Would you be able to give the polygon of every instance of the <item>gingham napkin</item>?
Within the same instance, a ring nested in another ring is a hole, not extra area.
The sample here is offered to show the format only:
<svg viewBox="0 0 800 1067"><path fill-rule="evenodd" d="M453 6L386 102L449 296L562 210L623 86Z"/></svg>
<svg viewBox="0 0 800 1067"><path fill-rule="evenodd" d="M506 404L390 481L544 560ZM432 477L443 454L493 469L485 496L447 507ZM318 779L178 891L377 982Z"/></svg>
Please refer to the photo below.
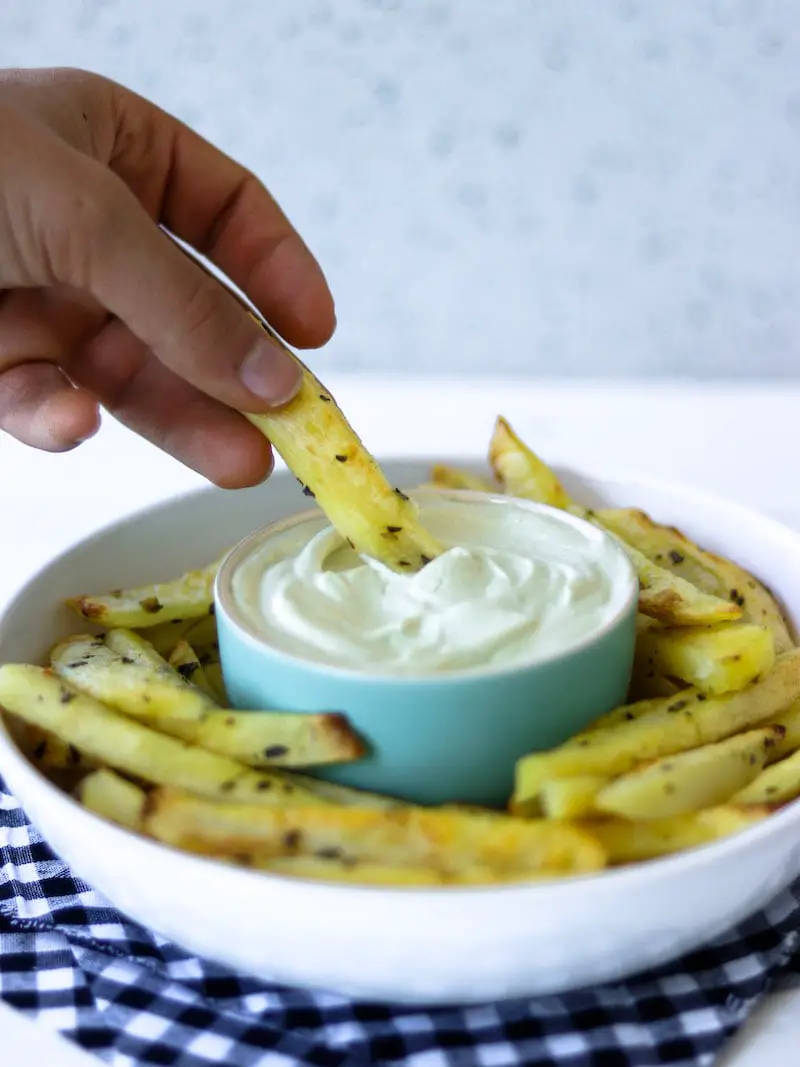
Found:
<svg viewBox="0 0 800 1067"><path fill-rule="evenodd" d="M353 1001L339 996L266 985L197 958L125 918L54 856L0 780L0 998L116 1067L167 1063L179 1067L364 1067L375 1064L415 1067L645 1067L658 1064L710 1065L765 991L800 974L800 883L731 934L665 968L621 984L571 993L463 1008L443 1006L432 1010Z"/></svg>

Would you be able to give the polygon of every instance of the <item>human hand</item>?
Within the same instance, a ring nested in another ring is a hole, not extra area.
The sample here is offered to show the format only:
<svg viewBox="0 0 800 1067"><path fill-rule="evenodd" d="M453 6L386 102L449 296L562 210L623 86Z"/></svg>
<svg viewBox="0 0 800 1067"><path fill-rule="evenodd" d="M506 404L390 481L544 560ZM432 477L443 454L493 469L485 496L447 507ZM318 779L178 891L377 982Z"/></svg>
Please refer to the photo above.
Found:
<svg viewBox="0 0 800 1067"><path fill-rule="evenodd" d="M68 450L97 432L100 403L119 420L216 483L231 488L257 483L272 469L271 449L263 437L238 411L262 412L290 400L300 381L296 363L261 331L238 300L182 250L165 229L214 263L245 294L286 341L300 348L322 345L335 329L334 304L318 264L265 188L249 173L168 114L112 81L76 70L0 71L0 428L28 445L55 452Z"/></svg>

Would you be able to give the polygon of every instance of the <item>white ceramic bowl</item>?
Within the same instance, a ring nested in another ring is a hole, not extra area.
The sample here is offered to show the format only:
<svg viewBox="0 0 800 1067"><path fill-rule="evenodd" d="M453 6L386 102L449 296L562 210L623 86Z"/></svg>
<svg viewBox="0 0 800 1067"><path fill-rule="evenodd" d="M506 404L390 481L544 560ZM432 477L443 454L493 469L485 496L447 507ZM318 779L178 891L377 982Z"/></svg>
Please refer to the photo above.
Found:
<svg viewBox="0 0 800 1067"><path fill-rule="evenodd" d="M551 884L495 888L415 889L366 888L306 882L236 869L174 851L103 822L55 789L23 758L0 725L0 771L55 851L122 911L196 953L265 980L334 990L361 997L418 1003L469 1002L548 993L608 981L662 963L709 940L758 909L800 873L800 804L793 804L756 827L719 843L649 864ZM81 627L59 604L66 596L168 577L213 558L255 528L306 506L292 478L279 473L266 486L233 494L210 490L169 502L114 525L63 554L29 582L0 618L0 661L40 661L56 638ZM589 480L561 472L586 502L643 507L661 520L679 524L705 545L729 554L779 591L794 620L800 620L800 535L740 506L676 487L643 480ZM429 463L396 461L384 464L394 485L413 486L428 478Z"/></svg>

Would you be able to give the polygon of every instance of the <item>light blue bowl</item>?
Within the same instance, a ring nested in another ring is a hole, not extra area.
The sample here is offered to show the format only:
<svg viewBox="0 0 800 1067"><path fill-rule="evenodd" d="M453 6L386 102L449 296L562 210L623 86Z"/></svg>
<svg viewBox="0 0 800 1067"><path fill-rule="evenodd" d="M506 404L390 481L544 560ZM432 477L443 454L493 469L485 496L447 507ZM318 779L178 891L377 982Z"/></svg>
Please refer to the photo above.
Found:
<svg viewBox="0 0 800 1067"><path fill-rule="evenodd" d="M215 592L221 662L231 706L240 709L262 708L301 712L337 711L344 713L369 746L370 753L359 762L313 769L318 777L424 804L456 802L503 807L512 793L515 762L526 753L558 745L605 711L625 702L633 662L638 581L623 551L612 541L613 548L623 559L627 585L617 613L601 630L560 654L528 664L411 677L363 673L312 662L271 646L248 623L233 599L231 582L237 567L267 539L301 523L321 523L317 509L267 527L242 541L226 558L219 571ZM442 491L442 495L461 500L486 497L480 494ZM526 504L530 508L554 513L543 505ZM557 512L569 522L582 522Z"/></svg>

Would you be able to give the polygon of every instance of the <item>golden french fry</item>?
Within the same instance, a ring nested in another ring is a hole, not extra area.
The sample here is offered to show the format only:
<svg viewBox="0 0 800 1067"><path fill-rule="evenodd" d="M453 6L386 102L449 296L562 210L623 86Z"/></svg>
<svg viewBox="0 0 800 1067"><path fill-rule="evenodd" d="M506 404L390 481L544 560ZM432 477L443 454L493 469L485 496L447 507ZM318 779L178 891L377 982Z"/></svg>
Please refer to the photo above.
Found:
<svg viewBox="0 0 800 1067"><path fill-rule="evenodd" d="M187 642L195 648L204 648L208 646L218 647L217 642L218 637L216 619L214 615L208 615L192 622L184 635Z"/></svg>
<svg viewBox="0 0 800 1067"><path fill-rule="evenodd" d="M286 713L267 711L241 711L220 710L207 713L191 732L185 729L179 736L211 751L226 755L252 767L277 766L299 768L354 761L364 756L367 747L350 726L345 716L338 713ZM167 732L172 732L172 723L159 724Z"/></svg>
<svg viewBox="0 0 800 1067"><path fill-rule="evenodd" d="M638 673L651 674L655 677L676 678L709 694L720 694L742 688L771 669L776 661L773 634L765 627L747 623L723 623L712 627L651 628L638 634L636 656Z"/></svg>
<svg viewBox="0 0 800 1067"><path fill-rule="evenodd" d="M708 697L699 692L647 702L647 714L638 715L633 704L630 709L631 718L573 739L553 750L526 756L517 763L513 810L538 797L542 782L555 778L586 774L615 777L633 770L637 764L708 744L769 722L800 696L800 650L792 650L778 657L774 668L760 680L742 690L716 697Z"/></svg>
<svg viewBox="0 0 800 1067"><path fill-rule="evenodd" d="M628 555L636 571L640 585L639 608L643 614L673 625L711 624L741 617L741 608L726 600L704 593L682 578L655 564L635 548L618 537L611 531L607 531L615 538ZM573 502L556 476L517 436L503 417L497 419L488 457L494 473L509 494L563 509L599 525L596 513Z"/></svg>
<svg viewBox="0 0 800 1067"><path fill-rule="evenodd" d="M774 806L781 805L800 796L800 751L796 751L766 768L753 780L733 796L732 801L737 804L747 806L769 805Z"/></svg>
<svg viewBox="0 0 800 1067"><path fill-rule="evenodd" d="M777 653L788 651L795 643L780 606L763 584L738 564L702 549L675 528L657 524L643 511L636 509L602 509L596 512L597 521L657 564L679 575L707 593L733 602L741 607L744 621L767 627L772 634Z"/></svg>
<svg viewBox="0 0 800 1067"><path fill-rule="evenodd" d="M264 817L265 808L235 803L211 803L171 790L158 790L150 798L145 829L154 837L174 846L211 855L276 857L297 855L355 861L390 866L428 867L452 873L483 866L502 874L549 872L578 873L600 869L605 861L603 851L588 834L565 824L543 821L538 822L405 806L387 811L341 807L293 809L272 809L274 816Z"/></svg>
<svg viewBox="0 0 800 1067"><path fill-rule="evenodd" d="M499 487L490 480L465 470L442 464L438 464L433 467L431 474L431 482L435 487L458 490L464 490L491 493L499 493Z"/></svg>
<svg viewBox="0 0 800 1067"><path fill-rule="evenodd" d="M800 700L796 700L782 713L772 718L771 722L783 728L783 735L772 748L768 759L768 763L776 762L800 749Z"/></svg>
<svg viewBox="0 0 800 1067"><path fill-rule="evenodd" d="M756 778L765 766L771 749L784 733L781 727L770 725L735 735L724 740L671 756L662 758L630 772L605 785L595 797L594 806L597 810L634 820L650 820L690 813L723 804Z"/></svg>
<svg viewBox="0 0 800 1067"><path fill-rule="evenodd" d="M220 560L202 569L191 571L171 581L114 591L106 595L94 596L86 595L68 600L67 604L85 618L102 626L135 629L147 628L170 621L192 619L208 615L213 609L213 587Z"/></svg>
<svg viewBox="0 0 800 1067"><path fill-rule="evenodd" d="M203 668L206 678L218 702L223 706L228 703L228 699L221 665L218 660L206 660L205 664Z"/></svg>
<svg viewBox="0 0 800 1067"><path fill-rule="evenodd" d="M770 813L768 808L739 808L730 804L690 814L643 822L637 822L619 818L608 818L580 824L598 840L606 852L609 864L614 866L650 860L704 845L749 828L766 818Z"/></svg>
<svg viewBox="0 0 800 1067"><path fill-rule="evenodd" d="M489 464L496 478L510 495L548 505L555 508L568 509L574 503L554 472L529 449L514 431L506 419L500 416L496 421L489 448Z"/></svg>
<svg viewBox="0 0 800 1067"><path fill-rule="evenodd" d="M149 721L170 720L195 722L216 706L209 697L166 663L142 638L130 631L112 630L103 639L85 635L74 636L54 647L51 653L51 665L54 672L77 689L120 711Z"/></svg>
<svg viewBox="0 0 800 1067"><path fill-rule="evenodd" d="M76 689L117 710L145 721L165 733L253 767L282 766L307 766L356 760L365 754L365 746L341 714L327 713L307 715L266 711L234 711L220 709L214 700L162 659L142 638L128 630L108 631L105 640L88 637L72 638L52 650L52 669ZM199 664L191 660L190 680L196 680Z"/></svg>
<svg viewBox="0 0 800 1067"><path fill-rule="evenodd" d="M545 817L552 819L578 819L594 811L597 796L610 780L602 776L592 775L579 775L571 777L558 778L543 782L539 792L538 801ZM524 808L516 814L527 815L528 810Z"/></svg>
<svg viewBox="0 0 800 1067"><path fill-rule="evenodd" d="M217 696L207 677L206 673L197 654L188 641L181 639L174 647L169 657L169 665L179 674L208 697L213 703L219 703Z"/></svg>
<svg viewBox="0 0 800 1067"><path fill-rule="evenodd" d="M77 799L89 810L125 828L136 831L141 830L147 797L144 790L107 768L102 768L84 777L75 790Z"/></svg>
<svg viewBox="0 0 800 1067"><path fill-rule="evenodd" d="M589 725L569 739L570 743L575 743L590 735L594 735L624 723L633 722L647 717L652 714L661 712L681 701L679 711L697 701L702 702L706 697L696 687L689 687L680 692L676 700L675 694L667 694L663 696L651 697L615 708L593 720Z"/></svg>
<svg viewBox="0 0 800 1067"><path fill-rule="evenodd" d="M198 619L176 619L174 620L144 628L133 628L138 635L149 643L162 656L167 658L179 642L186 637L187 633L198 624ZM214 621L212 617L208 616L208 620ZM201 618L201 624L205 621Z"/></svg>
<svg viewBox="0 0 800 1067"><path fill-rule="evenodd" d="M359 553L376 559L398 572L414 572L442 553L443 547L425 528L419 519L417 505L400 490L391 487L381 469L349 424L331 394L291 351L303 370L303 381L299 393L288 404L273 412L245 415L270 441L300 482L305 494L315 499L333 526Z"/></svg>
<svg viewBox="0 0 800 1067"><path fill-rule="evenodd" d="M73 771L84 771L92 768L96 765L75 748L50 731L27 722L13 715L8 715L9 733L23 754L33 763L46 772Z"/></svg>
<svg viewBox="0 0 800 1067"><path fill-rule="evenodd" d="M46 669L28 665L6 664L0 667L0 705L12 714L54 733L89 757L116 770L154 784L176 786L207 797L247 801L251 804L324 804L325 800L311 792L312 780L306 779L302 785L286 773L253 770L233 760L156 731L105 706L86 694L81 693Z"/></svg>
<svg viewBox="0 0 800 1067"><path fill-rule="evenodd" d="M346 786L320 778L313 777L294 771L292 771L292 780L312 792L316 796L333 805L339 806L389 810L401 807L408 807L407 803L391 796Z"/></svg>

